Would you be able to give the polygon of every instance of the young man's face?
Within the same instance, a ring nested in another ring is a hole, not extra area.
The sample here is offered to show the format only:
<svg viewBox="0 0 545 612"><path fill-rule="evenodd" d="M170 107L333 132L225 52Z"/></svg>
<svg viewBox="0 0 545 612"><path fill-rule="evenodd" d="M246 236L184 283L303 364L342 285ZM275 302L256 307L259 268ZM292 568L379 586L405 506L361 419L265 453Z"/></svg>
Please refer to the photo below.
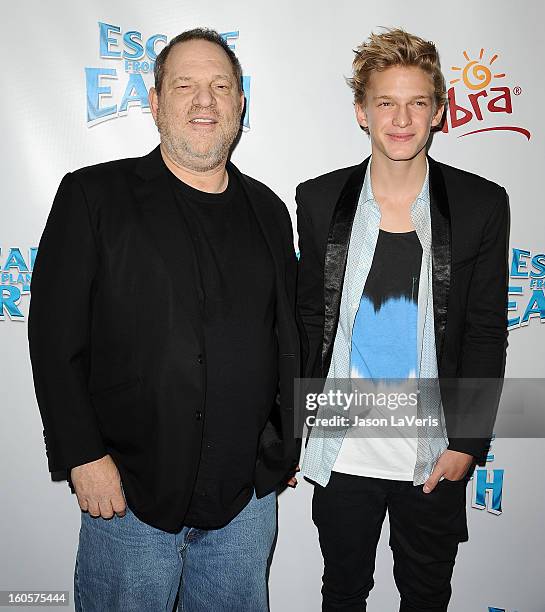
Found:
<svg viewBox="0 0 545 612"><path fill-rule="evenodd" d="M160 96L154 89L150 90L150 106L161 136L161 142L172 159L181 166L196 171L211 170L224 162L239 130L244 97L241 93L230 61L224 50L217 44L203 40L190 40L174 46L165 63L165 70Z"/></svg>
<svg viewBox="0 0 545 612"><path fill-rule="evenodd" d="M413 159L420 153L425 154L425 148L432 126L436 126L440 123L444 107L435 108L432 77L418 67L393 66L383 71L376 71L371 74L364 104L356 104L356 114L359 125L369 128L373 156L384 156L393 161L404 161Z"/></svg>

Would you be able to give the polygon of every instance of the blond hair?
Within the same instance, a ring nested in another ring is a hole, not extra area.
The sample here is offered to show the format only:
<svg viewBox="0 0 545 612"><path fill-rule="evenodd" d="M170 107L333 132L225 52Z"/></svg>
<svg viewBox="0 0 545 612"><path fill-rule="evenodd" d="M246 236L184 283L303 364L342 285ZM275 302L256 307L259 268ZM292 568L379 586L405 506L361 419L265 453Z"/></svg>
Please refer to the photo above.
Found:
<svg viewBox="0 0 545 612"><path fill-rule="evenodd" d="M404 66L419 67L431 77L434 88L434 104L436 109L446 104L447 100L445 80L441 70L439 55L434 43L409 33L400 28L385 28L386 32L379 34L371 33L368 40L361 44L354 50L355 56L352 66L353 77L346 79L354 94L354 102L360 106L364 104L370 77L373 71L382 71L393 66Z"/></svg>

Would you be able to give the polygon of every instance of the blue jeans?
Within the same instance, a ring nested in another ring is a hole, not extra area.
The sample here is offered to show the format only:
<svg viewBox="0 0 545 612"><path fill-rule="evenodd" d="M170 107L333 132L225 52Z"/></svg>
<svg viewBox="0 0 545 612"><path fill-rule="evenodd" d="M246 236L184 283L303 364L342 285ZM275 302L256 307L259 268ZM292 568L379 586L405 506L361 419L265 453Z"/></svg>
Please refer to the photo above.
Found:
<svg viewBox="0 0 545 612"><path fill-rule="evenodd" d="M76 612L171 612L179 593L179 611L188 612L266 612L268 608L267 575L268 560L276 531L276 494L272 493L261 499L256 499L255 494L246 507L225 527L215 530L201 530L184 526L178 534L168 533L143 523L127 508L126 516L109 519L94 518L83 511L74 579L74 598Z"/></svg>

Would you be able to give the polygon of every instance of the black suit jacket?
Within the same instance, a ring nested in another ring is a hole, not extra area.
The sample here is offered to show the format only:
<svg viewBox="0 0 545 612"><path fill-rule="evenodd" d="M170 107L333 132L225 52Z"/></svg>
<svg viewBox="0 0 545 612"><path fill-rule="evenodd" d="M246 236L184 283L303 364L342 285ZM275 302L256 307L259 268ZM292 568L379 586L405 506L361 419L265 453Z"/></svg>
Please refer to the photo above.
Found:
<svg viewBox="0 0 545 612"><path fill-rule="evenodd" d="M157 148L145 157L120 160L84 168L63 177L41 240L33 274L29 327L29 338L36 393L42 417L50 472L60 472L110 454L119 468L128 505L145 522L171 533L181 529L196 477L202 439L206 367L199 300L200 288L196 258L188 230L177 206L166 167ZM279 395L269 414L263 414L254 484L259 498L285 482L297 464L298 448L293 432L293 378L299 375L299 345L295 313L296 264L290 218L284 204L266 186L242 174L230 163L227 171L237 175L252 206L274 260L277 293L276 322L279 350Z"/></svg>
<svg viewBox="0 0 545 612"><path fill-rule="evenodd" d="M507 343L508 230L509 214L507 195L503 188L478 176L437 162L428 157L432 238L432 284L437 361L440 379L482 378L499 380L503 377ZM298 304L307 339L304 358L306 377L326 377L329 369L339 316L340 303L351 229L369 158L359 165L334 171L300 184L296 193L300 257ZM490 439L449 437L449 448L471 454L481 463L485 461ZM442 385L441 390L448 432L459 404L451 393L448 398ZM497 387L487 387L487 401L497 391Z"/></svg>

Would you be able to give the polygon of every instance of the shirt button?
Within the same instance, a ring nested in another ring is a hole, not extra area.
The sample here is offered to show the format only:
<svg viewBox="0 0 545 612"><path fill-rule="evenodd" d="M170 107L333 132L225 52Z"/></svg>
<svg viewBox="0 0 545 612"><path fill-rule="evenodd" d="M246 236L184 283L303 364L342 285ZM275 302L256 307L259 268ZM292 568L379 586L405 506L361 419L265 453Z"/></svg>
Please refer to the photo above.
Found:
<svg viewBox="0 0 545 612"><path fill-rule="evenodd" d="M199 421L202 419L202 412L200 411L196 411L195 416L196 416L196 420Z"/></svg>
<svg viewBox="0 0 545 612"><path fill-rule="evenodd" d="M197 361L199 364L203 364L203 358L202 354L198 354L197 359Z"/></svg>

